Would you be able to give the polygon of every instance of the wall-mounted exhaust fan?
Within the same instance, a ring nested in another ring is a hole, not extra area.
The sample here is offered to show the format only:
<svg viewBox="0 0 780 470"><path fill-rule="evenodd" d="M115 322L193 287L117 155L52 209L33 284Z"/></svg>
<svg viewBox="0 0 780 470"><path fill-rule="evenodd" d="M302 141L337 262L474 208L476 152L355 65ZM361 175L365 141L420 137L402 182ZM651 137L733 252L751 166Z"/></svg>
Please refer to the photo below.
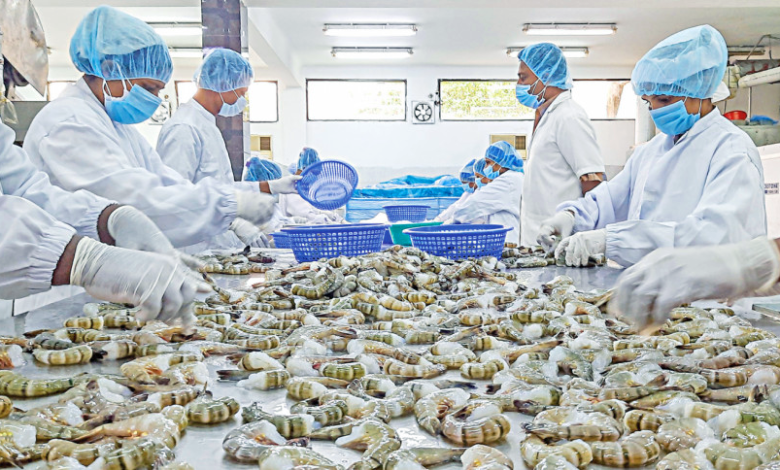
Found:
<svg viewBox="0 0 780 470"><path fill-rule="evenodd" d="M434 101L412 101L412 124L432 124L435 122L434 111Z"/></svg>

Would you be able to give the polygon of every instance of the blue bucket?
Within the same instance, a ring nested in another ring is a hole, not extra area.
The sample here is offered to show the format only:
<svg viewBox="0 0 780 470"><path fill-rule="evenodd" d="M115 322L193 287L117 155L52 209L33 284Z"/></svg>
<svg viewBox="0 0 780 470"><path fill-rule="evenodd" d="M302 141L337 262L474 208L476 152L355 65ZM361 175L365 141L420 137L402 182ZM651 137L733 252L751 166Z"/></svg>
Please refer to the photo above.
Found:
<svg viewBox="0 0 780 470"><path fill-rule="evenodd" d="M357 256L380 251L388 226L380 224L345 224L341 225L330 225L304 226L281 229L289 237L292 250L298 262L305 262L314 261L324 258L332 258L340 256Z"/></svg>
<svg viewBox="0 0 780 470"><path fill-rule="evenodd" d="M426 226L407 229L402 232L408 234L414 247L431 254L457 260L490 256L500 258L504 247L506 233L513 229L495 224L453 224L449 225Z"/></svg>

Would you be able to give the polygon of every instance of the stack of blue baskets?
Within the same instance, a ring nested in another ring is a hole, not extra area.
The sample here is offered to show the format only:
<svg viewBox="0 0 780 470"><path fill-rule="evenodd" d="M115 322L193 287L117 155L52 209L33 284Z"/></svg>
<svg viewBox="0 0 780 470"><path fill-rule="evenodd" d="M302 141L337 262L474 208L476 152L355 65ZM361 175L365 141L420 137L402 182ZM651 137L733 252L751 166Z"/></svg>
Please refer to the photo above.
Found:
<svg viewBox="0 0 780 470"><path fill-rule="evenodd" d="M404 221L412 223L417 223L425 221L430 206L416 205L393 205L384 207L389 222L400 222Z"/></svg>

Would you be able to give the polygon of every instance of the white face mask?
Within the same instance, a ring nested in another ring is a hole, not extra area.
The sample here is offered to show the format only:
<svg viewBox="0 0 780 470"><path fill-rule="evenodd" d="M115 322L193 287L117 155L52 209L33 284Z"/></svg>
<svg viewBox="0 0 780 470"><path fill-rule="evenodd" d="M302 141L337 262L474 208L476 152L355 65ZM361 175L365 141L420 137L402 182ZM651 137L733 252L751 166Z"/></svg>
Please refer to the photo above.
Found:
<svg viewBox="0 0 780 470"><path fill-rule="evenodd" d="M242 113L247 105L247 99L243 96L239 97L234 89L234 93L237 97L237 101L233 104L226 103L222 97L222 95L220 92L220 97L223 102L222 106L219 112L219 115L227 117L230 117L238 115Z"/></svg>

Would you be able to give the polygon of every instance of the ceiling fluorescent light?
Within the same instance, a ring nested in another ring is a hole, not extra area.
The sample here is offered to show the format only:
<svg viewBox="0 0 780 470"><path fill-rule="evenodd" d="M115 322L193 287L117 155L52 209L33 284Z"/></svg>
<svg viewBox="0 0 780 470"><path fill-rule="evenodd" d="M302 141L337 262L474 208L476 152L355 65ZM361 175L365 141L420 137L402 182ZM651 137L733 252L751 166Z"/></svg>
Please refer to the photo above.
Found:
<svg viewBox="0 0 780 470"><path fill-rule="evenodd" d="M200 48L189 48L182 47L178 48L169 48L169 53L172 58L195 58L199 59L203 58L203 50Z"/></svg>
<svg viewBox="0 0 780 470"><path fill-rule="evenodd" d="M353 37L389 37L412 36L417 33L417 26L413 24L360 24L350 23L348 24L325 24L323 28L324 34L330 36Z"/></svg>
<svg viewBox="0 0 780 470"><path fill-rule="evenodd" d="M564 56L568 58L583 58L588 57L589 53L589 49L586 47L561 47ZM523 47L509 47L506 52L508 57L515 58L517 57L518 53L524 49Z"/></svg>
<svg viewBox="0 0 780 470"><path fill-rule="evenodd" d="M169 23L148 23L160 36L198 36L202 35L202 24L198 22L184 22L180 23L174 22Z"/></svg>
<svg viewBox="0 0 780 470"><path fill-rule="evenodd" d="M762 56L765 54L765 50L763 47L745 46L727 46L728 56L748 56L749 53L752 56Z"/></svg>
<svg viewBox="0 0 780 470"><path fill-rule="evenodd" d="M332 56L337 58L358 59L401 59L410 57L413 53L412 48L384 47L334 47L331 52Z"/></svg>
<svg viewBox="0 0 780 470"><path fill-rule="evenodd" d="M611 35L616 33L617 28L615 23L528 23L523 26L523 31L528 35L553 36L580 36L603 35Z"/></svg>

